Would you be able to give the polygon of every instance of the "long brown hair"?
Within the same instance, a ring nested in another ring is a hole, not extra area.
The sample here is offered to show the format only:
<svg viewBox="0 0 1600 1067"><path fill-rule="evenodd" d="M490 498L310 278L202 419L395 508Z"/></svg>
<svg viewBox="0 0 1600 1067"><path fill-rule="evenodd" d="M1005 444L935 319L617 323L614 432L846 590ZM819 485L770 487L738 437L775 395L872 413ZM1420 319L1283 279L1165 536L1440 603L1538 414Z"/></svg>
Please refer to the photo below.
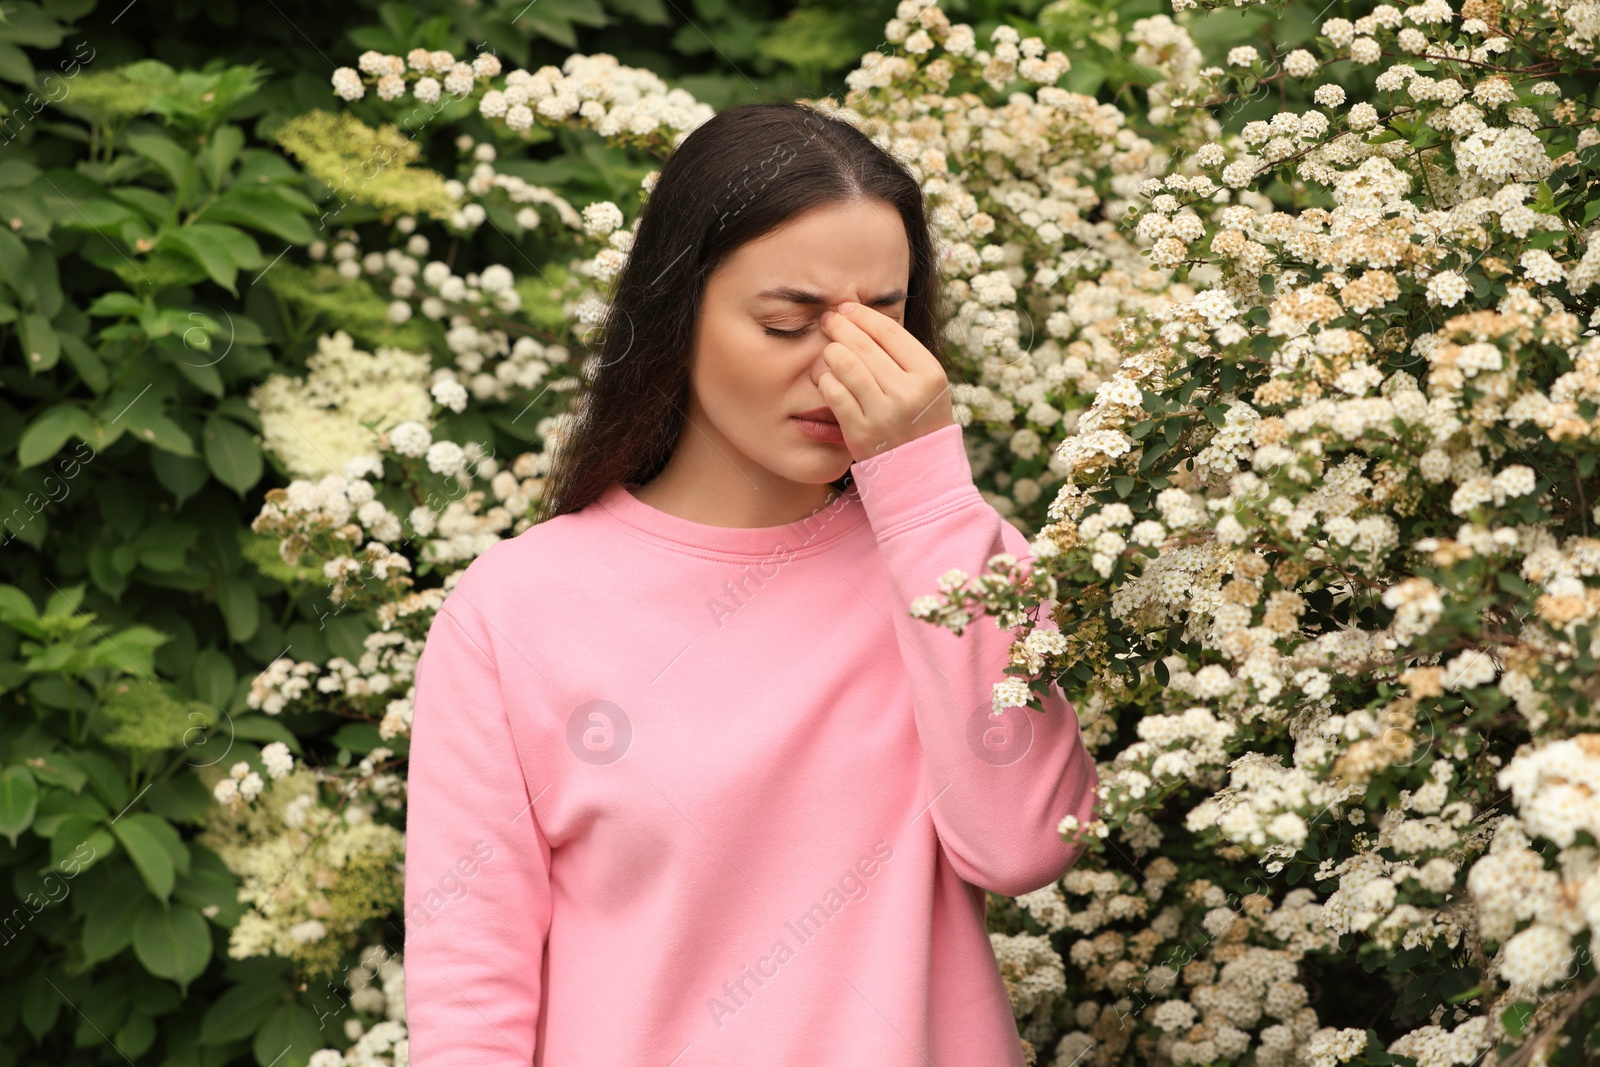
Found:
<svg viewBox="0 0 1600 1067"><path fill-rule="evenodd" d="M950 370L939 337L943 292L921 186L897 159L848 122L800 102L748 104L729 107L694 129L666 158L639 218L632 247L614 285L582 387L555 452L536 521L579 510L619 481L643 484L655 477L669 462L686 421L692 346L707 279L736 249L819 205L852 200L882 200L898 210L909 242L911 264L903 326ZM830 484L843 491L851 481L849 472Z"/></svg>

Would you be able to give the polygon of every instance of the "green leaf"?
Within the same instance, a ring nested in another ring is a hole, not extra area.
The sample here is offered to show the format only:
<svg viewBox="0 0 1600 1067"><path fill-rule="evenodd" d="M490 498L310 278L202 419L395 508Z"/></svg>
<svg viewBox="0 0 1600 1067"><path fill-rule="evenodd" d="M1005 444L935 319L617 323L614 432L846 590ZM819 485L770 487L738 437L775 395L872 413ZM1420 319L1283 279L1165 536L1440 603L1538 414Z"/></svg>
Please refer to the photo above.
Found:
<svg viewBox="0 0 1600 1067"><path fill-rule="evenodd" d="M146 219L153 224L160 224L177 220L177 204L169 197L155 190L140 186L122 186L111 190L112 196L135 209Z"/></svg>
<svg viewBox="0 0 1600 1067"><path fill-rule="evenodd" d="M37 190L32 188L5 188L0 182L0 220L4 220L21 236L35 240L48 240L52 218Z"/></svg>
<svg viewBox="0 0 1600 1067"><path fill-rule="evenodd" d="M188 550L200 533L196 527L172 521L153 522L140 532L135 541L139 554L139 562L155 571L168 572L177 571L186 568Z"/></svg>
<svg viewBox="0 0 1600 1067"><path fill-rule="evenodd" d="M36 243L29 246L29 269L37 295L36 309L48 324L62 311L65 298L60 283L60 271L56 253L48 244Z"/></svg>
<svg viewBox="0 0 1600 1067"><path fill-rule="evenodd" d="M194 160L186 150L176 142L162 135L151 133L131 133L126 135L128 146L139 155L149 160L165 173L175 190L175 198L181 205L196 189L196 170Z"/></svg>
<svg viewBox="0 0 1600 1067"><path fill-rule="evenodd" d="M65 750L56 750L41 754L30 761L30 771L41 784L59 786L75 794L87 783L87 777L72 752Z"/></svg>
<svg viewBox="0 0 1600 1067"><path fill-rule="evenodd" d="M43 172L39 168L23 160L11 160L0 163L0 188L13 188L31 185Z"/></svg>
<svg viewBox="0 0 1600 1067"><path fill-rule="evenodd" d="M63 817L56 825L51 840L51 864L58 871L76 876L112 854L117 843L106 829L101 818L75 814Z"/></svg>
<svg viewBox="0 0 1600 1067"><path fill-rule="evenodd" d="M218 223L194 222L181 228L164 232L162 241L181 250L202 267L213 280L237 297L235 279L239 268L252 269L266 265L258 245L247 233L232 226Z"/></svg>
<svg viewBox="0 0 1600 1067"><path fill-rule="evenodd" d="M1135 486L1135 480L1130 476L1120 476L1112 479L1112 484L1119 498L1125 498L1131 493Z"/></svg>
<svg viewBox="0 0 1600 1067"><path fill-rule="evenodd" d="M357 27L346 31L346 36L358 49L393 52L398 48L398 43L391 33L379 27L370 25Z"/></svg>
<svg viewBox="0 0 1600 1067"><path fill-rule="evenodd" d="M63 589L55 589L47 599L42 617L47 619L56 618L67 618L78 611L87 587L83 582Z"/></svg>
<svg viewBox="0 0 1600 1067"><path fill-rule="evenodd" d="M263 1025L279 1005L285 991L283 986L259 980L239 983L214 1000L206 1010L201 1022L199 1043L209 1045L219 1045L251 1038Z"/></svg>
<svg viewBox="0 0 1600 1067"><path fill-rule="evenodd" d="M126 1021L112 1036L112 1044L127 1061L132 1063L153 1045L156 1037L156 1029L150 1013L134 1011L130 1013Z"/></svg>
<svg viewBox="0 0 1600 1067"><path fill-rule="evenodd" d="M31 276L31 260L24 242L7 228L0 228L0 277L18 296L23 306L29 308L36 306L35 290Z"/></svg>
<svg viewBox="0 0 1600 1067"><path fill-rule="evenodd" d="M1165 433L1162 439L1147 445L1140 458L1137 469L1140 474L1148 474L1155 462L1172 447L1172 442ZM1128 493L1122 490L1121 485L1115 485L1120 496L1126 497Z"/></svg>
<svg viewBox="0 0 1600 1067"><path fill-rule="evenodd" d="M120 812L129 802L129 788L125 774L119 766L111 760L107 754L96 749L80 749L75 753L88 776L90 787L109 809Z"/></svg>
<svg viewBox="0 0 1600 1067"><path fill-rule="evenodd" d="M166 849L176 874L181 875L188 873L191 860L188 848L175 827L164 817L147 811L139 811L125 815L120 821L124 823L135 823L145 829Z"/></svg>
<svg viewBox="0 0 1600 1067"><path fill-rule="evenodd" d="M38 612L30 597L23 591L15 586L0 584L0 622L13 627L19 623L30 624L38 619ZM30 628L24 631L33 634L37 630Z"/></svg>
<svg viewBox="0 0 1600 1067"><path fill-rule="evenodd" d="M96 827L105 824L111 815L106 806L90 792L82 792L80 784L76 793L64 789L46 790L41 795L40 810L34 821L33 831L43 837L54 839L61 835L63 824L70 818L78 816L87 817ZM38 773L40 769L30 763L30 768L41 782L45 781ZM108 839L107 844L109 849L114 851L116 842Z"/></svg>
<svg viewBox="0 0 1600 1067"><path fill-rule="evenodd" d="M207 141L196 154L196 161L204 178L213 191L219 191L228 172L237 158L244 141L244 133L239 127L232 125L222 125L212 132Z"/></svg>
<svg viewBox="0 0 1600 1067"><path fill-rule="evenodd" d="M87 441L94 433L93 419L83 408L72 404L61 404L47 410L34 420L23 433L17 445L19 466L24 469L51 459L73 435Z"/></svg>
<svg viewBox="0 0 1600 1067"><path fill-rule="evenodd" d="M113 832L126 851L147 887L156 898L164 902L171 896L176 874L172 858L167 848L147 825L128 819L121 819L112 824Z"/></svg>
<svg viewBox="0 0 1600 1067"><path fill-rule="evenodd" d="M252 1047L258 1063L270 1064L274 1067L306 1067L312 1054L327 1042L316 1020L309 1010L295 1002L281 1004L256 1034Z"/></svg>
<svg viewBox="0 0 1600 1067"><path fill-rule="evenodd" d="M211 960L213 945L209 925L197 908L180 902L168 906L147 901L135 922L133 939L136 956L151 974L178 982L181 993L186 993L188 983L203 972Z"/></svg>
<svg viewBox="0 0 1600 1067"><path fill-rule="evenodd" d="M192 227L188 230L168 232L163 237L163 242L177 247L203 268L212 280L235 296L239 295L235 283L238 268L228 253L226 246L208 234L191 232Z"/></svg>
<svg viewBox="0 0 1600 1067"><path fill-rule="evenodd" d="M133 939L137 917L149 903L149 897L120 890L103 893L86 912L82 941L86 962L90 964L116 956L129 946Z"/></svg>
<svg viewBox="0 0 1600 1067"><path fill-rule="evenodd" d="M216 800L196 774L179 772L164 780L156 782L142 797L144 807L174 823L203 826L211 812ZM185 739L185 762L191 769L201 767L204 762L196 747L205 745L204 728L195 725ZM184 841L193 865L194 860L203 853L204 847L191 838ZM175 899L183 899L184 878L181 872L174 894Z"/></svg>
<svg viewBox="0 0 1600 1067"><path fill-rule="evenodd" d="M315 234L309 222L286 203L280 194L271 188L254 189L246 188L231 190L205 209L200 218L208 221L235 223L271 234L293 244L302 245L310 242Z"/></svg>
<svg viewBox="0 0 1600 1067"><path fill-rule="evenodd" d="M0 834L4 834L15 848L20 834L32 824L37 809L38 789L35 779L26 767L13 764L0 773Z"/></svg>
<svg viewBox="0 0 1600 1067"><path fill-rule="evenodd" d="M8 42L0 41L0 80L37 89L36 71L23 50Z"/></svg>
<svg viewBox="0 0 1600 1067"><path fill-rule="evenodd" d="M193 362L189 357L198 352L183 342L199 336L198 328L191 327L182 338L170 336L159 339L156 343L156 347L164 358L195 386L210 395L219 399L225 396L226 386L216 365L222 357L216 357L206 362ZM203 354L209 352L209 343L198 351Z"/></svg>
<svg viewBox="0 0 1600 1067"><path fill-rule="evenodd" d="M21 46L49 49L59 46L65 35L65 27L50 16L36 3L7 5L0 21L0 37Z"/></svg>
<svg viewBox="0 0 1600 1067"><path fill-rule="evenodd" d="M1508 1035L1515 1037L1520 1036L1535 1013L1537 1006L1526 1002L1518 1002L1507 1007L1501 1014L1501 1021Z"/></svg>
<svg viewBox="0 0 1600 1067"><path fill-rule="evenodd" d="M84 340L71 334L58 334L58 338L63 354L73 368L83 380L83 383L96 393L101 393L110 386L110 375L104 362L97 351L89 346Z"/></svg>
<svg viewBox="0 0 1600 1067"><path fill-rule="evenodd" d="M238 672L228 654L217 647L208 647L200 650L196 655L192 672L194 691L197 698L217 707L227 707L238 683Z"/></svg>
<svg viewBox="0 0 1600 1067"><path fill-rule="evenodd" d="M180 876L174 894L174 899L200 907L203 915L208 907L214 907L216 911L208 916L213 925L229 928L236 926L246 906L238 898L239 880L215 852L200 843L191 841L192 862L190 873ZM195 778L203 806L208 807L214 803L212 796ZM196 823L204 822L203 813Z"/></svg>
<svg viewBox="0 0 1600 1067"><path fill-rule="evenodd" d="M46 316L40 313L30 313L18 320L18 335L30 373L49 369L57 363L60 353L60 341Z"/></svg>
<svg viewBox="0 0 1600 1067"><path fill-rule="evenodd" d="M102 199L86 199L70 203L67 213L57 218L57 225L66 229L98 231L115 229L130 221L138 221L141 217L130 207L112 200Z"/></svg>
<svg viewBox="0 0 1600 1067"><path fill-rule="evenodd" d="M128 292L111 292L102 295L86 309L86 313L91 316L142 317L149 309L147 303Z"/></svg>
<svg viewBox="0 0 1600 1067"><path fill-rule="evenodd" d="M127 420L129 429L134 435L160 449L181 456L198 457L192 440L186 431L166 415L153 403L133 405L123 417Z"/></svg>
<svg viewBox="0 0 1600 1067"><path fill-rule="evenodd" d="M1520 598L1533 599L1533 589L1528 583L1518 576L1506 571L1498 571L1495 576L1497 584L1502 590Z"/></svg>
<svg viewBox="0 0 1600 1067"><path fill-rule="evenodd" d="M233 736L238 739L269 742L281 741L294 753L303 753L298 737L278 720L264 715L248 715L232 720Z"/></svg>
<svg viewBox="0 0 1600 1067"><path fill-rule="evenodd" d="M217 602L226 622L230 639L240 643L249 641L259 629L261 601L252 583L243 576L228 576L217 583Z"/></svg>
<svg viewBox="0 0 1600 1067"><path fill-rule="evenodd" d="M364 722L351 722L344 725L336 732L333 739L336 744L355 753L363 755L382 745L386 744L375 725Z"/></svg>
<svg viewBox="0 0 1600 1067"><path fill-rule="evenodd" d="M211 481L208 466L199 457L185 457L159 451L151 454L150 461L157 482L171 493L179 506Z"/></svg>
<svg viewBox="0 0 1600 1067"><path fill-rule="evenodd" d="M260 480L263 472L262 452L252 433L231 420L213 413L207 420L203 433L203 444L206 461L218 479L242 496Z"/></svg>
<svg viewBox="0 0 1600 1067"><path fill-rule="evenodd" d="M155 673L153 658L155 648L172 639L170 635L142 625L137 625L121 630L110 638L95 643L85 654L86 665L110 667L120 672L148 676Z"/></svg>

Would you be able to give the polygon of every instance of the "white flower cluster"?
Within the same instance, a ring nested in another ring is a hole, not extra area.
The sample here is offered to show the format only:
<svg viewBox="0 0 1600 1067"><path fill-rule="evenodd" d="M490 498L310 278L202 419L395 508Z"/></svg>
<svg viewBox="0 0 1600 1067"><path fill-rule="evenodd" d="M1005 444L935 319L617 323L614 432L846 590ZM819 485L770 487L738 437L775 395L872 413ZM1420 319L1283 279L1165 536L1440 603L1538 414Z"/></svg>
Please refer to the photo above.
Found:
<svg viewBox="0 0 1600 1067"><path fill-rule="evenodd" d="M409 1046L405 1021L405 978L402 958L392 953L382 944L373 944L361 949L359 966L349 969L345 978L351 1009L362 1015L379 1017L379 1021L367 1027L359 1018L346 1018L343 1033L352 1044L344 1051L328 1048L313 1052L308 1063L312 1067L409 1067Z"/></svg>
<svg viewBox="0 0 1600 1067"><path fill-rule="evenodd" d="M404 782L392 773L370 774L370 764L359 796L348 781L340 785L346 796L337 808L321 796L323 785L336 777L329 771L302 766L276 776L268 788L254 787L253 803L213 804L199 842L214 850L241 881L239 899L247 908L229 934L229 955L235 959L268 954L294 959L311 968L335 972L345 936L352 936L372 915L367 891L339 892L351 877L373 877L353 872L382 870L403 857L404 834L373 815L377 810L400 808ZM269 769L283 770L283 753L262 756ZM217 784L250 779L236 767Z"/></svg>
<svg viewBox="0 0 1600 1067"><path fill-rule="evenodd" d="M414 309L448 327L444 338L455 359L455 367L432 370L429 392L435 401L455 412L463 411L470 397L482 401L507 401L525 391L539 392L554 368L570 362L570 349L561 345L544 343L527 334L513 339L499 324L522 309L522 299L511 270L502 264L491 264L478 271L457 275L445 261L429 258L430 244L425 236L413 233L401 246L360 256L355 234L348 235L331 250L339 265L354 264L350 277L364 277L387 288L392 298L388 318L397 325L411 319ZM402 217L396 227L404 230L409 217Z"/></svg>
<svg viewBox="0 0 1600 1067"><path fill-rule="evenodd" d="M451 52L415 49L405 58L369 50L359 58L360 70L342 66L332 74L333 91L347 101L364 97L369 80L383 101L396 101L408 91L424 106L438 103L443 93L460 100L477 93L479 114L514 131L529 131L536 121L548 124L582 123L609 139L644 145L663 140L669 147L714 113L710 106L694 100L686 90L671 87L649 70L624 66L611 55L570 55L560 68L546 65L535 71L516 69L506 72L498 88L491 84L503 72L501 63L493 54L481 53L470 63L457 59Z"/></svg>
<svg viewBox="0 0 1600 1067"><path fill-rule="evenodd" d="M1152 267L1183 278L1099 330L1114 355L1093 379L1068 379L1089 402L1027 392L1029 355L1011 355L997 376L956 396L1001 441L1043 401L1063 416L1047 473L1027 483L998 476L988 499L1053 500L1032 545L1059 582L1051 607L1070 638L1036 670L1044 677L1087 665L1095 674L1080 703L1136 709L1139 740L1102 753L1100 818L1135 856L1159 850L1176 816L1227 859L1259 855L1268 874L1282 871L1342 823L1373 826L1338 856L1325 852L1316 877L1336 881L1320 928L1368 938L1388 950L1490 943L1485 996L1398 1039L1387 1050L1433 1063L1468 1062L1505 1034L1500 1010L1593 972L1573 946L1597 915L1593 830L1600 818L1590 732L1536 746L1493 773L1511 754L1504 731L1488 738L1440 718L1441 701L1515 710L1520 729L1573 731L1576 660L1600 655L1599 508L1571 462L1600 443L1600 344L1572 299L1600 282L1592 218L1565 224L1550 202L1584 204L1584 192L1558 183L1563 147L1600 145L1594 109L1542 75L1571 48L1590 66L1600 23L1587 5L1510 6L1553 27L1550 36L1516 39L1494 31L1499 4L1433 0L1324 22L1325 46L1284 57L1284 75L1311 79L1326 62L1400 60L1377 74L1379 94L1352 101L1339 83L1307 87L1321 111L1283 110L1228 137L1205 132L1172 174L1141 177L1129 229ZM1256 1061L1343 1062L1365 1046L1356 1034L1312 1026L1281 1044L1251 1032ZM1241 44L1216 68L1184 57L1185 86L1163 89L1163 108L1203 99L1199 88L1253 75L1261 55ZM1214 1031L1220 1017L1188 1014L1189 996L1145 1009L1143 1030L1159 1043L1191 1026ZM1522 839L1544 838L1563 851L1551 860L1473 818L1510 788ZM1117 990L1099 941L1077 941L1072 952L1088 990ZM1270 179L1326 193L1323 205L1291 211L1255 192ZM1145 731L1207 713L1218 740L1181 731L1155 749ZM1400 780L1399 799L1379 816L1362 803L1368 782ZM1116 670L1115 659L1153 655L1162 642L1197 650L1146 663L1136 678ZM1058 1046L1065 1063L1111 1034L1086 1028ZM1295 738L1291 759L1256 749L1284 728ZM1202 794L1174 813L1159 810L1185 784ZM1084 934L1096 929L1071 910L1052 919ZM1110 742L1106 731L1085 729L1091 747ZM1051 323L1037 353L1068 325ZM1159 936L1133 922L1127 936Z"/></svg>
<svg viewBox="0 0 1600 1067"><path fill-rule="evenodd" d="M429 394L429 358L425 355L385 346L371 352L357 349L351 336L341 329L317 339L317 352L306 359L306 375L273 374L251 392L248 403L261 415L263 449L279 457L291 473L309 478L340 471L351 459L374 452L378 436L384 429L408 420L430 420L435 403Z"/></svg>
<svg viewBox="0 0 1600 1067"><path fill-rule="evenodd" d="M265 781L258 772L251 767L249 761L237 761L230 768L229 776L218 780L212 791L214 797L220 804L231 805L253 801L265 786ZM270 743L261 750L260 759L270 778L278 779L293 770L294 760L286 744L282 741Z"/></svg>

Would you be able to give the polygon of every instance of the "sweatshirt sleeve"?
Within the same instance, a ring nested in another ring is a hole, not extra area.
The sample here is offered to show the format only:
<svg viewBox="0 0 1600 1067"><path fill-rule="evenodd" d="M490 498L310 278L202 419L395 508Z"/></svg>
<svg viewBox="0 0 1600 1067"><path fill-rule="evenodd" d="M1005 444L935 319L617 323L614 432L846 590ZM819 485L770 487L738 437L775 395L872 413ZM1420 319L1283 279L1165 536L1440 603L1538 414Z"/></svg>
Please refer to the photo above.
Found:
<svg viewBox="0 0 1600 1067"><path fill-rule="evenodd" d="M892 615L902 659L910 677L932 820L951 865L969 883L1006 896L1017 896L1054 882L1072 866L1088 844L1065 842L1057 827L1064 816L1092 819L1098 783L1096 767L1081 738L1075 710L1054 683L1042 700L1043 714L1026 707L1004 708L1005 716L991 716L994 683L1006 680L1013 637L990 617L978 618L960 635L910 615L909 604L919 596L938 595L939 576L956 567L975 578L986 571L988 558L1007 551L1026 564L1032 557L1026 537L983 498L973 481L959 423L942 428L852 465L852 472L896 597ZM1042 619L1040 628L1056 629L1054 620Z"/></svg>
<svg viewBox="0 0 1600 1067"><path fill-rule="evenodd" d="M436 614L418 662L413 693L404 872L406 1006L411 1063L419 1067L527 1067L533 1060L541 995L541 972L551 912L549 877L550 846L538 823L512 734L486 627L455 595Z"/></svg>

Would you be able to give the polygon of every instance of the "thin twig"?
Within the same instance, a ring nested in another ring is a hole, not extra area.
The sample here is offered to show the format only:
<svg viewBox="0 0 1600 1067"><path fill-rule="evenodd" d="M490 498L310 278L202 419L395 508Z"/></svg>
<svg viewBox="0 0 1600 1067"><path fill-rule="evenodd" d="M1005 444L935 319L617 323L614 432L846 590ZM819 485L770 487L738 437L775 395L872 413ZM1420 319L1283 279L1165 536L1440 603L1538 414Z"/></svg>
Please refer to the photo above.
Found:
<svg viewBox="0 0 1600 1067"><path fill-rule="evenodd" d="M1499 1067L1518 1067L1531 1060L1536 1051L1548 1044L1558 1035L1578 1009L1592 997L1600 988L1600 977L1597 977L1580 991L1575 991L1571 1001L1567 1007L1549 1028L1526 1040L1509 1059L1499 1062Z"/></svg>

